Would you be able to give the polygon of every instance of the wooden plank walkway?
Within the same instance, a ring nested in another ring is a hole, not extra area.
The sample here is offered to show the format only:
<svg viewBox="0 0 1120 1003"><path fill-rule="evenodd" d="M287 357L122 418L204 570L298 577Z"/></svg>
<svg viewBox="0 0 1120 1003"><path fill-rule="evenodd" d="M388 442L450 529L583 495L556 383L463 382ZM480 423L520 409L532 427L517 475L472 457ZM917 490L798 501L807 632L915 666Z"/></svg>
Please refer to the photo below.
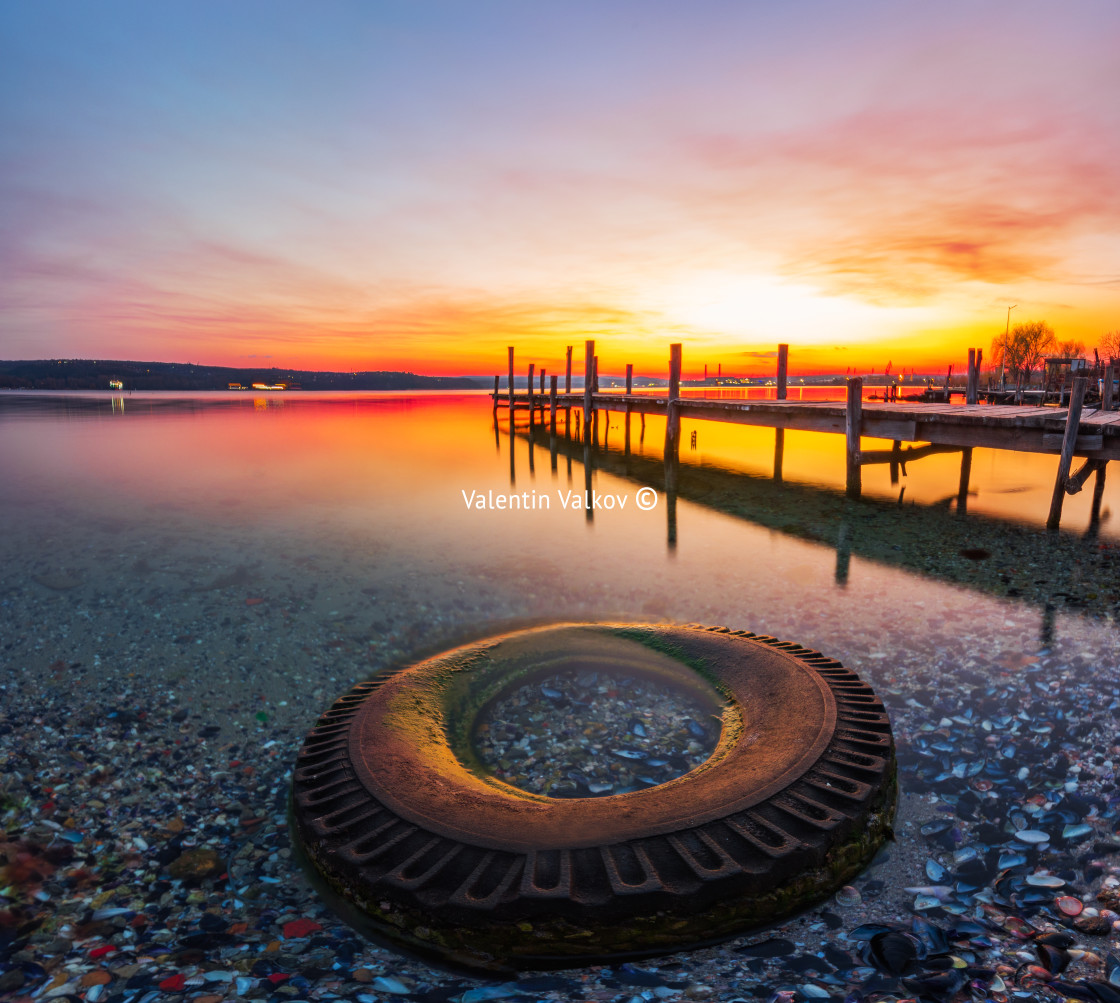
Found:
<svg viewBox="0 0 1120 1003"><path fill-rule="evenodd" d="M862 401L860 435L867 437L961 447L984 447L1057 454L1061 452L1068 408L1033 406ZM846 408L845 401L738 400L680 397L674 402L682 419L710 420L802 431L845 434ZM1120 459L1120 412L1083 411L1073 455L1090 459ZM592 409L637 414L666 415L669 401L666 397L600 392L591 395ZM550 394L522 394L514 396L514 409L550 408ZM584 393L557 393L557 409L584 408ZM498 395L495 404L509 408L508 396Z"/></svg>

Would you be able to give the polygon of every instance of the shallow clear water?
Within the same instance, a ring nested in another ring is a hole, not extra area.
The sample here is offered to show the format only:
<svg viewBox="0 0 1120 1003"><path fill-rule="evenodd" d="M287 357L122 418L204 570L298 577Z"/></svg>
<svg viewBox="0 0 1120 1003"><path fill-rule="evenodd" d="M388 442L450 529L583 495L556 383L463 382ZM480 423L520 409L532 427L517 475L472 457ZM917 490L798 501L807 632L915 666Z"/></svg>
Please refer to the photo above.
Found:
<svg viewBox="0 0 1120 1003"><path fill-rule="evenodd" d="M710 704L701 703L693 692L665 685L662 679L587 668L543 676L502 695L480 714L473 738L476 756L492 776L531 793L563 798L607 797L658 786L703 764L715 750L721 734L720 700L713 690Z"/></svg>
<svg viewBox="0 0 1120 1003"><path fill-rule="evenodd" d="M976 450L967 516L954 512L958 459L939 455L908 466L902 505L884 467L865 471L865 501L844 501L841 437L787 434L783 484L772 481L773 431L684 423L676 507L665 496L658 421L632 422L629 458L621 416L611 415L607 450L594 455L591 489L614 504L586 511L584 449L559 441L554 465L547 438L494 426L488 400L479 395L61 396L2 394L0 398L0 766L0 814L4 828L47 844L63 831L80 846L65 886L31 882L10 894L6 905L46 915L56 929L78 921L93 899L109 889L130 907L139 888L186 911L204 907L263 926L319 908L283 850L287 775L303 735L339 693L398 659L531 621L592 618L722 624L796 641L839 659L868 679L888 705L903 763L904 808L886 892L865 900L858 921L895 917L912 907L903 886L927 884L921 859L949 848L923 847L914 820L958 811L959 793L936 797L964 760L997 754L1019 786L982 793L1002 810L1028 811L1039 763L1073 762L1086 789L1113 791L1114 707L1120 699L1120 590L1115 523L1105 520L1099 538L1084 538L1088 492L1067 500L1063 534L1042 531L1055 459ZM194 844L252 863L194 904L167 883L166 857ZM517 494L520 509L490 507L490 499ZM1104 507L1118 508L1114 475Z"/></svg>

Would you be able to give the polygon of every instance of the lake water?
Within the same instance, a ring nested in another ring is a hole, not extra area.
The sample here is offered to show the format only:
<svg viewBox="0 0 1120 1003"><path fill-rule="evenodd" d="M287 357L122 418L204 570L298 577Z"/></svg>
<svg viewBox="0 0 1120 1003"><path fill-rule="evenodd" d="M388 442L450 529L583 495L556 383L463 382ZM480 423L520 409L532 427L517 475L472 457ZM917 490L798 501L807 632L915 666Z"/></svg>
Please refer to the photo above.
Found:
<svg viewBox="0 0 1120 1003"><path fill-rule="evenodd" d="M1090 490L1067 500L1061 535L1043 531L1056 458L975 450L967 514L955 512L960 458L947 453L915 462L894 486L885 465L864 470L865 501L844 501L842 437L787 432L781 484L773 480L774 431L684 422L676 506L664 494L660 422L632 420L630 456L624 454L623 416L611 414L607 451L596 455L590 484L604 504L588 513L583 450L519 429L512 440L483 395L60 395L0 394L0 827L33 863L0 871L0 932L28 926L23 988L67 986L98 970L109 977L88 999L135 998L176 973L227 972L251 996L272 993L261 957L320 991L332 978L345 988L357 968L410 987L449 985L448 976L379 948L354 945L321 908L290 859L282 817L289 770L303 735L337 695L395 660L520 623L587 618L724 624L799 642L840 659L867 679L888 704L899 745L904 802L898 849L868 877L887 888L843 909L845 931L864 921L910 922L926 857L952 864L948 846L923 842L916 826L932 817L954 819L958 850L983 837L977 819L1015 830L1045 807L1087 818L1096 839L1113 838L1120 656L1117 489L1115 474L1107 490L1099 537L1085 538ZM764 971L732 951L714 949L674 960L692 983L727 987L805 982L777 956ZM980 796L994 811L980 814L959 761L980 756L1014 769ZM800 951L840 933L819 917L800 922ZM1068 884L1089 905L1103 877L1082 863ZM331 945L284 934L285 924L311 917ZM1031 848L1031 868L1068 863L1056 837L1054 850ZM584 971L587 998L630 998ZM351 944L347 972L318 964L341 943ZM168 867L191 851L200 873L168 877ZM171 956L152 947L199 935L188 952ZM224 876L204 873L207 849L219 855ZM1018 903L1014 912L1037 920L1043 906ZM121 911L94 921L89 908ZM541 987L536 998L570 998ZM983 904L965 896L968 916Z"/></svg>

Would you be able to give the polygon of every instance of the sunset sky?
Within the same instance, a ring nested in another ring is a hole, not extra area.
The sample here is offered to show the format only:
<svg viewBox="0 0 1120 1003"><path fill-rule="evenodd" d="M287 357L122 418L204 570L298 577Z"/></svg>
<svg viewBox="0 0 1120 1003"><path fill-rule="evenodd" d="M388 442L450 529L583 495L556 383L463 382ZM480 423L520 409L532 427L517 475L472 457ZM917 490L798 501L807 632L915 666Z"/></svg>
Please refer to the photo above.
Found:
<svg viewBox="0 0 1120 1003"><path fill-rule="evenodd" d="M666 370L669 342L683 341L686 374L722 363L725 372L769 372L776 343L789 342L791 373L962 365L968 345L987 348L1005 324L1037 319L1091 347L1120 320L1120 3L550 2L69 2L0 0L0 358L89 357L454 374L504 371L506 345L555 372L567 346L596 338L603 372Z"/></svg>

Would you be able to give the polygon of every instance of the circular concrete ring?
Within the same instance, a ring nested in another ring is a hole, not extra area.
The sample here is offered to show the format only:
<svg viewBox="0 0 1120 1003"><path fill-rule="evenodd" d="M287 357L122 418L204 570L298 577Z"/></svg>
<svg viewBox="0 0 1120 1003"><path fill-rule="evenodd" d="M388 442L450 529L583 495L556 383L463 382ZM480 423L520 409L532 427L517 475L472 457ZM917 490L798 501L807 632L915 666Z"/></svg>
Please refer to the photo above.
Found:
<svg viewBox="0 0 1120 1003"><path fill-rule="evenodd" d="M368 932L453 964L494 971L564 966L661 953L718 940L799 910L825 897L865 867L889 833L896 797L894 746L885 709L870 687L836 661L794 644L723 628L574 624L519 631L465 646L355 687L324 714L300 751L293 780L292 823L295 839L323 886ZM655 676L723 702L721 735L715 753L696 769L657 787L595 799L555 799L526 792L484 774L472 757L470 738L480 709L530 678L576 666Z"/></svg>

